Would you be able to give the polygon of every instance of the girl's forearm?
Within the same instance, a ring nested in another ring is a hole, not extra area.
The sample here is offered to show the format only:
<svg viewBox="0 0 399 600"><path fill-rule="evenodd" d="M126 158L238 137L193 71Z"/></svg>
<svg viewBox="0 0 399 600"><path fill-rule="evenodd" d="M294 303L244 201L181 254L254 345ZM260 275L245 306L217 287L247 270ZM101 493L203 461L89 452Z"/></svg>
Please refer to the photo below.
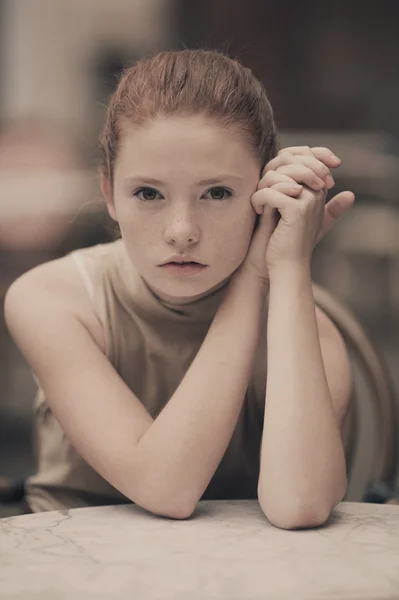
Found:
<svg viewBox="0 0 399 600"><path fill-rule="evenodd" d="M149 510L178 517L190 515L216 470L230 440L242 406L251 373L260 327L260 320L264 312L265 288L251 273L239 269L235 274L201 347L178 388L161 413L141 438L137 447L137 459L140 475L139 493L136 501Z"/></svg>
<svg viewBox="0 0 399 600"><path fill-rule="evenodd" d="M334 505L342 499L346 486L345 460L339 428L335 418L322 358L309 268L285 267L271 276L268 327L268 370L264 424L261 454L261 466L258 487L259 501L267 517L277 525L287 528L318 525L325 521Z"/></svg>

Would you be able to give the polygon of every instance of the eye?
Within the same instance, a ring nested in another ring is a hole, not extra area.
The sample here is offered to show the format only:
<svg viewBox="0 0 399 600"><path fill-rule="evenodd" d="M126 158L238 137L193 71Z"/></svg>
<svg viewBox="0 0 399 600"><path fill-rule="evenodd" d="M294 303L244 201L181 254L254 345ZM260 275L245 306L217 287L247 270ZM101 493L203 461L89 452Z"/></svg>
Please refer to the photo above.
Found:
<svg viewBox="0 0 399 600"><path fill-rule="evenodd" d="M218 201L227 199L231 197L232 196L232 192L226 188L222 187L214 187L207 191L205 195L210 195L210 199Z"/></svg>
<svg viewBox="0 0 399 600"><path fill-rule="evenodd" d="M162 198L161 194L155 189L154 188L146 187L141 187L136 190L133 194L133 195L137 197L141 200L144 201L153 201Z"/></svg>

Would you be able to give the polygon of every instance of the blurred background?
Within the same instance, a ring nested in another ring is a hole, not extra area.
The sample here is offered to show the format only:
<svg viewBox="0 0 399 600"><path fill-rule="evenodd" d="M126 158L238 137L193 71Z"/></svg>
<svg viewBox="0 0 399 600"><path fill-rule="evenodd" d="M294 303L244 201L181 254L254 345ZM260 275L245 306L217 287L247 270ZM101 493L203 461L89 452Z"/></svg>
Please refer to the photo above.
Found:
<svg viewBox="0 0 399 600"><path fill-rule="evenodd" d="M172 48L203 47L224 50L250 67L267 88L281 134L281 145L328 145L344 162L335 174L337 190L350 189L356 193L356 206L316 249L313 267L314 280L335 293L357 316L387 364L397 392L399 388L399 83L397 68L399 53L399 4L393 0L367 3L351 2L224 0L203 0L194 3L183 0L0 0L0 303L10 283L27 269L77 248L113 239L102 203L96 171L98 160L97 142L106 104L122 68L145 54ZM34 469L31 448L32 406L35 388L32 376L6 331L1 309L0 330L0 475L23 478Z"/></svg>

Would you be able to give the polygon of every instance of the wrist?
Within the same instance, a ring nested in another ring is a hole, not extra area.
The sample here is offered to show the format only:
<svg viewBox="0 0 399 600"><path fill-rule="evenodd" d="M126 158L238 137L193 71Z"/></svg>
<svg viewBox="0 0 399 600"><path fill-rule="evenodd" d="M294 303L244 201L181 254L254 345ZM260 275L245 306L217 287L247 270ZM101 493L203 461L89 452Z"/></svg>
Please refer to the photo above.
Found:
<svg viewBox="0 0 399 600"><path fill-rule="evenodd" d="M282 281L284 284L301 283L312 283L311 278L311 272L310 263L304 262L287 262L280 263L279 265L269 269L269 277L271 286Z"/></svg>
<svg viewBox="0 0 399 600"><path fill-rule="evenodd" d="M250 293L256 292L265 297L268 294L270 285L269 278L268 276L261 277L257 271L245 262L240 266L235 273L234 279L239 281L243 285L250 291Z"/></svg>

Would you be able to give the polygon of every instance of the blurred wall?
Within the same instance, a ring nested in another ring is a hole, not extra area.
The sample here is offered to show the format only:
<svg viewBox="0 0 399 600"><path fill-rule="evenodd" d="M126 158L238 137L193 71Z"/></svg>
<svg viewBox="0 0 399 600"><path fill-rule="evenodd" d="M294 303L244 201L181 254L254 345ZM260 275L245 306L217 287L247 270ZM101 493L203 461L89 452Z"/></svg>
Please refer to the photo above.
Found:
<svg viewBox="0 0 399 600"><path fill-rule="evenodd" d="M205 45L229 51L243 60L267 86L280 127L291 129L383 129L399 136L399 79L397 75L399 52L399 3L394 0L381 0L377 2L344 1L322 2L318 0L288 1L270 0L203 0L197 3L177 0L177 31L182 42L189 46Z"/></svg>
<svg viewBox="0 0 399 600"><path fill-rule="evenodd" d="M93 69L96 57L105 48L127 49L137 55L162 48L170 41L170 21L173 17L168 0L51 0L5 0L3 4L2 59L1 71L3 79L1 112L4 118L14 118L33 113L64 120L73 124L82 134L91 133L93 104L97 101L93 92Z"/></svg>

